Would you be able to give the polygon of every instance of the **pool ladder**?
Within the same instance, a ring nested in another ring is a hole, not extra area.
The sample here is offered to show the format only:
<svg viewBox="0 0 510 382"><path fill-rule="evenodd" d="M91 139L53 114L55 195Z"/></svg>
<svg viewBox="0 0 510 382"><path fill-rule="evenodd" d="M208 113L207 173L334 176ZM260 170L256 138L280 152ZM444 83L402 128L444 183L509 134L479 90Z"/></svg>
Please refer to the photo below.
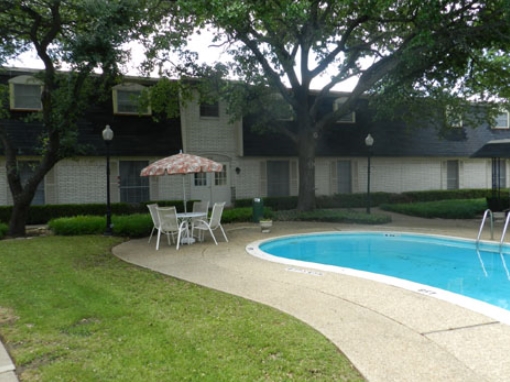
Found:
<svg viewBox="0 0 510 382"><path fill-rule="evenodd" d="M488 208L484 213L480 227L476 243L478 249L478 246L483 229L487 220L487 217L490 217L490 226L491 240L495 239L494 238L494 223L492 211Z"/></svg>
<svg viewBox="0 0 510 382"><path fill-rule="evenodd" d="M494 221L492 211L488 208L484 213L480 227L476 243L478 249L478 246L482 232L488 217L490 218L490 224L491 240L494 240ZM499 246L500 252L502 247L503 243L510 221L510 213L506 213L505 221L502 233L500 240Z"/></svg>

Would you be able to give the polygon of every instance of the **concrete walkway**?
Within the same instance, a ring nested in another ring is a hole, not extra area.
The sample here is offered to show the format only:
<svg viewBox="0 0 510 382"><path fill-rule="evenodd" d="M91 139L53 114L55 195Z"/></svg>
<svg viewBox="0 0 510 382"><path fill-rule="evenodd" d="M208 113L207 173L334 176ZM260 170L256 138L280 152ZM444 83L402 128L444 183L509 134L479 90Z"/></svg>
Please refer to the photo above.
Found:
<svg viewBox="0 0 510 382"><path fill-rule="evenodd" d="M505 381L510 379L510 326L489 317L426 295L360 278L335 273L319 272L304 268L298 269L281 264L268 262L247 254L246 247L251 242L272 236L319 231L370 230L406 231L476 238L480 221L445 221L433 219L419 219L393 215L393 223L382 226L365 226L317 223L275 222L271 234L262 234L255 223L226 225L229 243L220 242L217 247L210 241L182 247L178 252L164 242L159 251L155 251L155 242L148 244L147 239L133 240L114 248L114 254L125 261L184 280L269 305L294 316L315 328L332 341L370 382L441 382L460 382ZM501 234L501 222L496 224L496 236Z"/></svg>

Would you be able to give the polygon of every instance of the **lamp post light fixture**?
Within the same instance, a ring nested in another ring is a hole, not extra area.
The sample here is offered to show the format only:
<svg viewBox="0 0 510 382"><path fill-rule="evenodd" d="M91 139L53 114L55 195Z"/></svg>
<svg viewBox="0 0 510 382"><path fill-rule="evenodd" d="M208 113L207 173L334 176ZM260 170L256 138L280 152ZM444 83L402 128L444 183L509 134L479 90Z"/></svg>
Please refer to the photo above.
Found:
<svg viewBox="0 0 510 382"><path fill-rule="evenodd" d="M368 149L367 178L367 206L366 211L368 215L369 213L370 215L371 211L370 184L371 176L371 165L372 147L374 143L374 139L373 138L369 133L365 139L365 144Z"/></svg>
<svg viewBox="0 0 510 382"><path fill-rule="evenodd" d="M111 235L112 233L111 213L110 192L110 156L109 147L112 140L113 140L114 134L109 125L106 125L105 129L102 132L102 137L106 145L106 169L107 201L106 222L106 226L105 235Z"/></svg>

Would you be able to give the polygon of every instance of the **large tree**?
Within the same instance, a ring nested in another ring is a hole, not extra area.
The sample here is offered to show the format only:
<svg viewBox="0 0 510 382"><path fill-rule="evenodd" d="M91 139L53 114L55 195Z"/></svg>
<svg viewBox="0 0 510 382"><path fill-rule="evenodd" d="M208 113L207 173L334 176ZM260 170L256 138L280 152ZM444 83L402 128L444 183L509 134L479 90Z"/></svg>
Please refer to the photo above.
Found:
<svg viewBox="0 0 510 382"><path fill-rule="evenodd" d="M39 184L58 161L77 154L81 148L77 146L77 135L76 122L86 107L91 89L87 84L96 69L104 77L118 75L120 66L128 60L129 48L126 43L150 33L153 21L157 20L156 11L161 11L157 1L131 0L106 1L98 0L0 0L0 64L17 57L24 52L30 50L35 52L43 67L35 76L41 83L41 100L42 110L38 113L32 113L29 118L39 120L43 128L40 140L37 144L41 155L28 180L22 183L17 163L17 149L0 119L0 143L6 158L7 179L13 199L13 208L8 233L12 236L23 236L30 205ZM4 99L0 108L0 118L8 118L9 111Z"/></svg>
<svg viewBox="0 0 510 382"><path fill-rule="evenodd" d="M230 76L240 79L253 86L262 85L280 94L293 111L296 126L284 132L295 142L299 155L299 210L309 210L315 208L315 151L317 139L336 120L354 110L360 98L385 100L392 105L418 96L454 98L458 97L489 96L490 91L500 89L502 84L508 83L509 73L501 63L507 52L510 27L510 2L506 0L465 0L461 1L437 0L259 0L255 1L229 0L177 0L184 23L171 25L188 25L192 21L198 28L207 28L214 36L215 44L225 50L233 58L223 66ZM340 108L325 115L319 114L319 106L336 86L353 77L358 81ZM319 91L311 91L317 79L326 81ZM158 36L158 48L162 47L162 30ZM193 67L191 59L186 61L185 70Z"/></svg>

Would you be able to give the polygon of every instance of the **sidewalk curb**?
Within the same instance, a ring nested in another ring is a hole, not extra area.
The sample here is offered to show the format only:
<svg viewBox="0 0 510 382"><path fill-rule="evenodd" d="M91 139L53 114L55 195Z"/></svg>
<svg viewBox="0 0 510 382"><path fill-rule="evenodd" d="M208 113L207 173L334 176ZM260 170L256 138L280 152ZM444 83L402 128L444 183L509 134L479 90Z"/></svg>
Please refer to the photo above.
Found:
<svg viewBox="0 0 510 382"><path fill-rule="evenodd" d="M0 341L0 382L18 382L18 379L15 373L16 368L5 348L3 344Z"/></svg>

